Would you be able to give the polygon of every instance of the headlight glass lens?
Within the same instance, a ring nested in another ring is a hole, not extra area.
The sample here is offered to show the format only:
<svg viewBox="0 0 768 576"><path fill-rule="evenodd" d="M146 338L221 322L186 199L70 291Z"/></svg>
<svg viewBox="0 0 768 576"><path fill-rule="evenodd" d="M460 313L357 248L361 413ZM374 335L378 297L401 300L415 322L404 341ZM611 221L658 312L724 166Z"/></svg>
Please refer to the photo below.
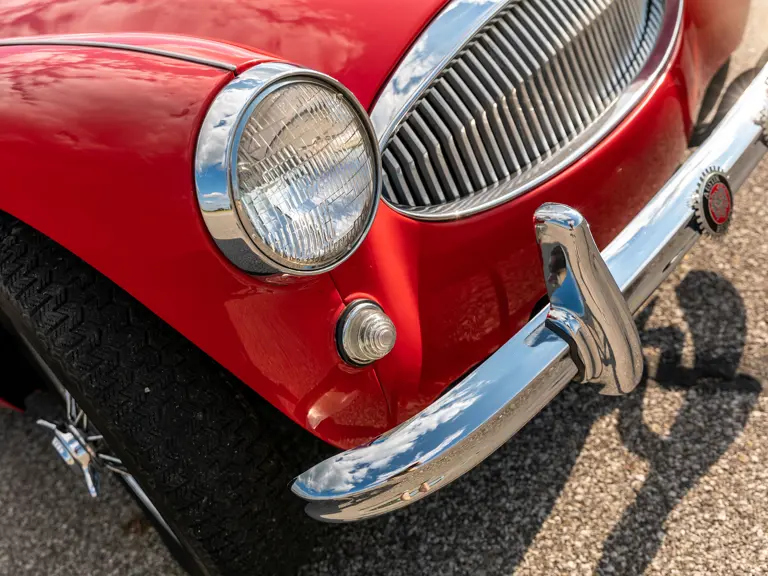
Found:
<svg viewBox="0 0 768 576"><path fill-rule="evenodd" d="M345 96L330 86L314 81L295 80L275 87L256 103L236 142L236 175L233 193L240 220L252 240L271 260L288 269L309 271L330 266L344 258L366 232L375 208L377 180L374 145L357 111Z"/></svg>

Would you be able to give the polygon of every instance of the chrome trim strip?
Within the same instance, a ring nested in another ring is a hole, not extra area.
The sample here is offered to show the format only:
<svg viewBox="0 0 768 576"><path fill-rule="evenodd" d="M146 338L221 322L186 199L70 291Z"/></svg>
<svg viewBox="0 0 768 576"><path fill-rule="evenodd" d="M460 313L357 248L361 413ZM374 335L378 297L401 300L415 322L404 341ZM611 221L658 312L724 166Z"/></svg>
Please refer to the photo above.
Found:
<svg viewBox="0 0 768 576"><path fill-rule="evenodd" d="M331 270L349 258L364 240L373 222L378 208L381 189L381 160L374 133L367 114L352 93L340 83L327 75L311 70L280 62L268 62L251 67L228 83L215 98L206 115L199 133L195 157L195 173L196 195L205 224L218 247L231 262L241 269L252 274L267 275L282 273L293 275L315 275ZM308 270L288 268L270 258L250 236L251 224L243 222L235 205L233 193L236 176L233 169L236 163L235 143L254 106L273 89L286 82L300 80L325 83L341 93L358 113L370 139L376 177L373 206L364 231L343 257L325 267Z"/></svg>
<svg viewBox="0 0 768 576"><path fill-rule="evenodd" d="M662 26L653 49L636 77L613 104L579 136L553 154L562 158L555 164L545 162L517 176L510 177L473 195L443 204L411 208L396 205L384 198L388 206L397 212L419 220L432 221L450 221L470 216L493 208L523 194L540 185L579 160L608 135L618 124L622 122L648 93L667 69L682 29L684 0L666 0ZM378 135L380 148L384 150L401 121L418 102L423 92L451 59L470 40L472 35L505 6L508 2L482 2L474 12L467 10L467 20L474 16L470 26L468 21L460 31L467 30L469 35L459 38L453 37L452 22L444 20L448 14L472 0L454 0L433 21L407 55L383 90L371 113L371 117ZM450 41L455 50L448 55L445 46L438 45L434 63L427 49L431 37L444 37L444 42Z"/></svg>
<svg viewBox="0 0 768 576"><path fill-rule="evenodd" d="M73 46L103 48L135 52L166 57L217 68L234 73L237 69L235 65L219 61L156 48L120 43L84 40L62 39L6 39L0 41L0 46Z"/></svg>
<svg viewBox="0 0 768 576"><path fill-rule="evenodd" d="M170 527L152 502L132 475L126 474L121 476L127 488L132 491L135 496L143 505L153 517L162 527L176 542L180 544L180 542L174 531Z"/></svg>
<svg viewBox="0 0 768 576"><path fill-rule="evenodd" d="M306 512L314 518L334 522L351 521L383 514L405 506L441 488L468 471L492 453L550 401L578 373L567 344L544 324L550 307L546 308L487 360L452 389L416 416L366 445L342 453L316 465L295 479L291 491L308 501ZM700 236L693 204L703 176L714 166L726 175L735 192L768 152L763 136L768 124L768 68L767 64L716 130L601 254L632 312L636 312L679 263Z"/></svg>
<svg viewBox="0 0 768 576"><path fill-rule="evenodd" d="M508 4L509 0L452 0L440 12L421 34L400 63L392 76L382 90L370 114L372 123L382 151L397 126L418 100L424 90L480 28L500 10Z"/></svg>

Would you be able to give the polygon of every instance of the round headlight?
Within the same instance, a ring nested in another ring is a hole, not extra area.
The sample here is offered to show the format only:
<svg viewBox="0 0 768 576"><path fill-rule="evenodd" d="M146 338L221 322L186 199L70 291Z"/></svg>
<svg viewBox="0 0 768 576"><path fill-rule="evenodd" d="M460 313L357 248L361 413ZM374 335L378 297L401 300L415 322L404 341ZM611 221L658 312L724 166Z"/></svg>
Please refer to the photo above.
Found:
<svg viewBox="0 0 768 576"><path fill-rule="evenodd" d="M335 81L321 74L287 65L271 63L255 67L231 83L214 101L202 128L196 160L198 199L209 229L224 252L240 267L253 272L264 272L230 243L238 237L266 266L266 271L281 271L293 274L313 274L329 270L349 256L360 243L371 225L379 201L380 163L377 143L367 115L351 93ZM218 173L211 160L222 162L227 168L226 190L212 190L210 175ZM204 159L209 147L222 137L227 139L223 158ZM235 218L236 232L230 228L228 238L222 219Z"/></svg>
<svg viewBox="0 0 768 576"><path fill-rule="evenodd" d="M271 260L291 270L326 268L344 258L367 230L376 195L376 174L373 147L359 114L341 92L322 83L303 80L290 80L276 86L251 106L247 119L239 129L235 147L236 163L233 188L235 204L241 219L252 239Z"/></svg>

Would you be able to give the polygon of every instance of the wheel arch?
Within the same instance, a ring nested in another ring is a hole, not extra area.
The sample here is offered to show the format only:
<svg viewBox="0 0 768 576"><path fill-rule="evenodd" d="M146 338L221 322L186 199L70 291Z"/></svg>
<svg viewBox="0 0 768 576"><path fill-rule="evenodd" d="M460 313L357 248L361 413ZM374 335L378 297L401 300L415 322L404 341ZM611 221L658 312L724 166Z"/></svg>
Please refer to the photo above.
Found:
<svg viewBox="0 0 768 576"><path fill-rule="evenodd" d="M215 248L201 220L194 193L193 157L199 126L212 98L239 70L269 57L224 44L181 37L127 34L93 38L80 36L75 41L30 41L0 44L0 121L5 128L0 136L0 153L4 166L0 173L0 208L51 238L109 278L299 424L330 443L343 447L354 446L383 432L389 425L386 403L372 369L347 370L336 353L332 329L343 304L330 278L324 275L298 284L274 285L249 276L234 268ZM210 65L205 59L228 65Z"/></svg>

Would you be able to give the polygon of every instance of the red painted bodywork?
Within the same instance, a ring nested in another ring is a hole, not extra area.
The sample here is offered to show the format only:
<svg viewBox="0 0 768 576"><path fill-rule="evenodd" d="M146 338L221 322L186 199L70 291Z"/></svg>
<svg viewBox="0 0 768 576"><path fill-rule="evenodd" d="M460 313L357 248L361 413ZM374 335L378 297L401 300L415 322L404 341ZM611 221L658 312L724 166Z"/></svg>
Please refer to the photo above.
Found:
<svg viewBox="0 0 768 576"><path fill-rule="evenodd" d="M18 412L19 408L9 403L1 398L0 399L0 409L8 409L13 410Z"/></svg>
<svg viewBox="0 0 768 576"><path fill-rule="evenodd" d="M194 193L191 166L198 128L211 97L233 76L226 71L164 57L110 49L51 46L0 46L0 154L4 164L0 174L0 207L40 230L99 269L297 421L338 442L355 443L383 431L389 424L386 406L374 371L348 371L339 359L334 346L332 327L343 303L328 274L290 286L270 285L241 273L219 254L202 223Z"/></svg>
<svg viewBox="0 0 768 576"><path fill-rule="evenodd" d="M351 258L331 274L278 285L241 274L217 252L202 223L194 195L192 159L197 131L210 99L233 75L223 70L157 56L101 48L0 46L0 158L0 208L33 225L104 273L297 422L336 446L349 447L371 438L424 407L447 386L483 360L525 323L544 290L531 222L534 209L547 200L568 203L586 214L600 247L608 243L662 185L682 159L693 116L709 78L740 41L749 1L731 1L723 13L723 0L687 1L685 24L671 64L652 92L621 126L578 163L533 192L489 212L459 222L423 224L382 206L367 240ZM0 37L101 32L100 39L154 46L228 62L240 70L272 55L326 72L350 87L367 109L408 46L442 5L442 0L392 1L323 0L311 4L297 0L161 1L21 0L0 6ZM392 354L367 369L350 369L339 360L333 339L335 321L347 301L364 294L380 302L396 323L399 339ZM164 36L126 36L121 32L182 33L232 44Z"/></svg>
<svg viewBox="0 0 768 576"><path fill-rule="evenodd" d="M166 34L180 34L237 44L324 72L342 81L366 107L371 105L381 85L428 21L438 12L446 0L110 0L4 0L0 6L0 38L40 35L94 33L150 32Z"/></svg>

